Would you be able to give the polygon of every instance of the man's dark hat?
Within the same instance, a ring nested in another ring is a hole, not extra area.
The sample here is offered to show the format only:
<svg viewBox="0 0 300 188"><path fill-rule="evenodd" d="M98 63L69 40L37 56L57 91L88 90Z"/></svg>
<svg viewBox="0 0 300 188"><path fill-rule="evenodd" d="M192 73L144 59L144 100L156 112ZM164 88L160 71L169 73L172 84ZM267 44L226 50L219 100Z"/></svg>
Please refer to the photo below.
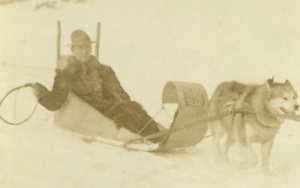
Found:
<svg viewBox="0 0 300 188"><path fill-rule="evenodd" d="M85 31L81 30L76 30L72 32L71 37L71 41L72 43L66 46L76 46L85 45L93 43L96 43L93 41L91 41L90 37L88 35Z"/></svg>

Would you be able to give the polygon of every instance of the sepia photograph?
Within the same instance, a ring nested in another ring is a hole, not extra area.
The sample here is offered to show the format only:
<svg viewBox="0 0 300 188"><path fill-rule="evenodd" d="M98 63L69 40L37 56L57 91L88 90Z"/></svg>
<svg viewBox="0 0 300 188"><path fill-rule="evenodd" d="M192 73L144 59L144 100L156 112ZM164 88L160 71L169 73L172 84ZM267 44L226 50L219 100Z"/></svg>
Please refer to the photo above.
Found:
<svg viewBox="0 0 300 188"><path fill-rule="evenodd" d="M298 94L300 90L300 9L300 1L264 0L241 1L236 0L21 0L0 0L0 188L96 188L100 187L111 188L197 188L201 187L214 188L280 188L284 187L295 188L300 187L300 115Z"/></svg>

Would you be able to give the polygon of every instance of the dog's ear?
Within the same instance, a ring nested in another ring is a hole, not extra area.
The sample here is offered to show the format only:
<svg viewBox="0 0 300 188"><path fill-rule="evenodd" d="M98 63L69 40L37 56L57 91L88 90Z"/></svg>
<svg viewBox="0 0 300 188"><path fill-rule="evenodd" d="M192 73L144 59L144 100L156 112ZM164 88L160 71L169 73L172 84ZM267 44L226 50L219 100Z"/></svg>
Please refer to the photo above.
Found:
<svg viewBox="0 0 300 188"><path fill-rule="evenodd" d="M272 94L272 88L274 84L274 75L272 78L267 80L264 85L265 85L266 90L266 94L267 98L270 98Z"/></svg>
<svg viewBox="0 0 300 188"><path fill-rule="evenodd" d="M289 80L286 80L285 83L286 86L292 86Z"/></svg>
<svg viewBox="0 0 300 188"><path fill-rule="evenodd" d="M274 83L274 77L272 78L267 80L265 83L266 88L268 92L270 91Z"/></svg>
<svg viewBox="0 0 300 188"><path fill-rule="evenodd" d="M272 78L267 80L266 83L270 86L268 87L272 87L274 83L274 75Z"/></svg>
<svg viewBox="0 0 300 188"><path fill-rule="evenodd" d="M292 85L289 80L286 80L285 83L286 88L293 92L294 92L295 95L297 95L297 93Z"/></svg>

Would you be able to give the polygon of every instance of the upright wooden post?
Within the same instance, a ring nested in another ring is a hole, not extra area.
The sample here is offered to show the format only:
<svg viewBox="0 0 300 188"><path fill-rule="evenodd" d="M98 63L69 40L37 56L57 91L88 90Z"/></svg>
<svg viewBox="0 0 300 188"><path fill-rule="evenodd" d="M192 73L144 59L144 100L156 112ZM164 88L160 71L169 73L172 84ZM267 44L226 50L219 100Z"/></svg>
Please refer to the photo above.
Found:
<svg viewBox="0 0 300 188"><path fill-rule="evenodd" d="M100 27L101 27L100 23L97 23L96 39L96 40L95 55L97 59L99 59L99 55L100 41Z"/></svg>
<svg viewBox="0 0 300 188"><path fill-rule="evenodd" d="M60 50L61 44L61 25L60 21L57 21L57 68L58 66L61 55L61 48Z"/></svg>

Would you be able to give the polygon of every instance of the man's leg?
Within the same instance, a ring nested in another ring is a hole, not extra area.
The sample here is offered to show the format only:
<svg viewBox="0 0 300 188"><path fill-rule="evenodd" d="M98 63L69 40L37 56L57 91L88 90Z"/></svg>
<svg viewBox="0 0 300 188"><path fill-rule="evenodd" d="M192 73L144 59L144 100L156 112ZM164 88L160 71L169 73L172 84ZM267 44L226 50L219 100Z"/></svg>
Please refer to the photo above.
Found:
<svg viewBox="0 0 300 188"><path fill-rule="evenodd" d="M129 102L124 102L117 104L110 108L110 109L108 113L103 113L105 114L114 121L116 122L117 126L126 128L127 129L135 133L138 133L143 136L146 136L160 132L160 130L157 125L159 124L153 120L146 112L142 107L141 105L137 103L132 101L127 101Z"/></svg>

